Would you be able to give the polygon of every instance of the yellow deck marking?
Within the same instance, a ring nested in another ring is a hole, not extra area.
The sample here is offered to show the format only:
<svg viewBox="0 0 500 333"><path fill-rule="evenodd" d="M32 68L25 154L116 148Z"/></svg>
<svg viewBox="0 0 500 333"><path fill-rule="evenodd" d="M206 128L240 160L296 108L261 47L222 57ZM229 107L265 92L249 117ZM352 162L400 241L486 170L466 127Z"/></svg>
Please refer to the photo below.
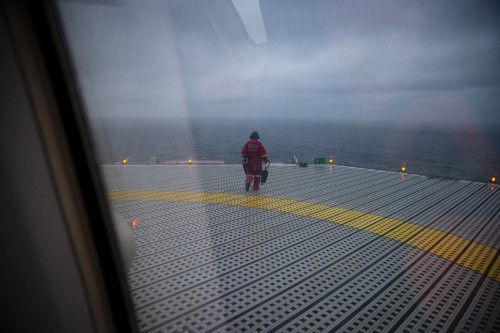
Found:
<svg viewBox="0 0 500 333"><path fill-rule="evenodd" d="M434 254L452 262L468 244L473 243L457 261L457 264L483 274L497 253L497 250L489 246L471 241L455 235L448 235L443 231L427 228L404 221L342 208L322 204L270 197L221 193L194 192L135 191L121 191L108 193L111 201L161 201L220 204L267 210L308 217L331 222L383 236L388 238ZM487 276L493 280L500 281L500 256L495 262L492 269Z"/></svg>
<svg viewBox="0 0 500 333"><path fill-rule="evenodd" d="M430 229L426 229L422 227L421 231L414 238L410 239L407 243L413 246L421 249L427 251L443 237L446 235L444 232L437 230Z"/></svg>
<svg viewBox="0 0 500 333"><path fill-rule="evenodd" d="M498 281L500 281L500 255L495 262L495 263L493 266L493 267L488 275L491 279Z"/></svg>
<svg viewBox="0 0 500 333"><path fill-rule="evenodd" d="M402 223L401 221L393 219L387 218L385 218L377 223L368 227L364 230L380 235L384 235L389 231L401 225Z"/></svg>
<svg viewBox="0 0 500 333"><path fill-rule="evenodd" d="M460 237L453 235L447 235L431 252L435 254L451 261L455 260L460 253L467 245L470 241ZM465 266L468 267L470 266Z"/></svg>
<svg viewBox="0 0 500 333"><path fill-rule="evenodd" d="M461 257L458 261L458 263L466 267L469 267L476 271L478 271L483 274L494 256L494 249L490 248L485 249L483 245L477 243L473 243L473 245L468 248L464 256Z"/></svg>
<svg viewBox="0 0 500 333"><path fill-rule="evenodd" d="M405 243L412 237L423 229L423 227L415 224L406 223L402 225L397 229L390 232L386 235L385 236L394 240Z"/></svg>

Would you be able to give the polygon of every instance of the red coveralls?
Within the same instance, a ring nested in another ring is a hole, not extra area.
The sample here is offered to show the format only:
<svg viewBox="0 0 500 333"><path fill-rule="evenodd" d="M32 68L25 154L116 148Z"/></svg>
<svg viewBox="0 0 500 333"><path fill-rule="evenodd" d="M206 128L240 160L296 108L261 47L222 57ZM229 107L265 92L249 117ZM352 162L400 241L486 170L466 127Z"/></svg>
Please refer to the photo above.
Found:
<svg viewBox="0 0 500 333"><path fill-rule="evenodd" d="M260 184L260 179L262 175L262 162L268 163L267 153L264 147L261 142L256 139L252 139L244 144L241 154L243 158L247 158L248 161L246 165L246 184L253 184L253 189L258 191Z"/></svg>

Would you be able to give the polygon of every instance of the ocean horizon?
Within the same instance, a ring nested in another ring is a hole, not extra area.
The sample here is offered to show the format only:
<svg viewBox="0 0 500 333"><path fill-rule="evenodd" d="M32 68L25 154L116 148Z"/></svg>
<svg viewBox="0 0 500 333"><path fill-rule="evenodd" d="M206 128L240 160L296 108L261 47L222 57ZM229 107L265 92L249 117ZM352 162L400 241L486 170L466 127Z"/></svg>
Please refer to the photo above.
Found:
<svg viewBox="0 0 500 333"><path fill-rule="evenodd" d="M272 163L291 163L292 156L296 156L303 162L313 164L315 158L334 158L334 164L390 171L398 171L404 163L408 172L423 175L486 182L500 171L500 135L494 127L441 126L429 124L398 124L387 122L366 122L264 119L256 120L234 119L132 119L122 118L118 119L102 119L94 123L94 146L99 164L116 164L126 158L129 164L148 164L150 157L157 157L160 164L175 160L221 160L228 164L237 164L241 162L241 148L253 130L258 131Z"/></svg>

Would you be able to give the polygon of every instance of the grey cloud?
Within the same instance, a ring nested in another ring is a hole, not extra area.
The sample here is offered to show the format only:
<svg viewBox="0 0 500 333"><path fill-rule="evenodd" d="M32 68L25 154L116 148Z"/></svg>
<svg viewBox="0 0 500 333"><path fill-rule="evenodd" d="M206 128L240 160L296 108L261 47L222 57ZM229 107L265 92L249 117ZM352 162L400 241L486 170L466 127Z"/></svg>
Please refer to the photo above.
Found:
<svg viewBox="0 0 500 333"><path fill-rule="evenodd" d="M396 117L413 121L467 122L471 119L500 124L500 115L494 112L500 91L500 6L494 1L385 1L260 0L267 41L265 45L256 45L248 36L230 0L201 1L171 0L164 2L133 2L119 8L113 7L67 4L63 8L67 23L74 48L81 51L77 56L82 78L88 91L93 90L96 102L116 115L128 115L141 108L144 116L162 116L167 114L199 116L247 116L251 113L260 116L302 116L306 110L309 116L337 119L377 118L382 120Z"/></svg>

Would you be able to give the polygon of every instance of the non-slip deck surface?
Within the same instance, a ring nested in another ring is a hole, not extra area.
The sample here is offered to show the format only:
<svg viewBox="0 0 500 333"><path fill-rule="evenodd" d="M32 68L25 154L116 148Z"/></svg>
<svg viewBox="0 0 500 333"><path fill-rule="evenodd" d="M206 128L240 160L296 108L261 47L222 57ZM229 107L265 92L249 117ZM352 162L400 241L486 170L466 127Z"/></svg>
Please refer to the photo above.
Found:
<svg viewBox="0 0 500 333"><path fill-rule="evenodd" d="M311 166L305 169L289 165L271 166L268 182L257 192L245 192L242 166L235 165L218 166L104 166L102 171L113 209L129 219L138 219L139 225L135 228L136 256L129 272L129 281L140 332L290 332L294 331L421 332L461 331L466 332L500 332L500 195L497 188L486 184L339 166Z"/></svg>

